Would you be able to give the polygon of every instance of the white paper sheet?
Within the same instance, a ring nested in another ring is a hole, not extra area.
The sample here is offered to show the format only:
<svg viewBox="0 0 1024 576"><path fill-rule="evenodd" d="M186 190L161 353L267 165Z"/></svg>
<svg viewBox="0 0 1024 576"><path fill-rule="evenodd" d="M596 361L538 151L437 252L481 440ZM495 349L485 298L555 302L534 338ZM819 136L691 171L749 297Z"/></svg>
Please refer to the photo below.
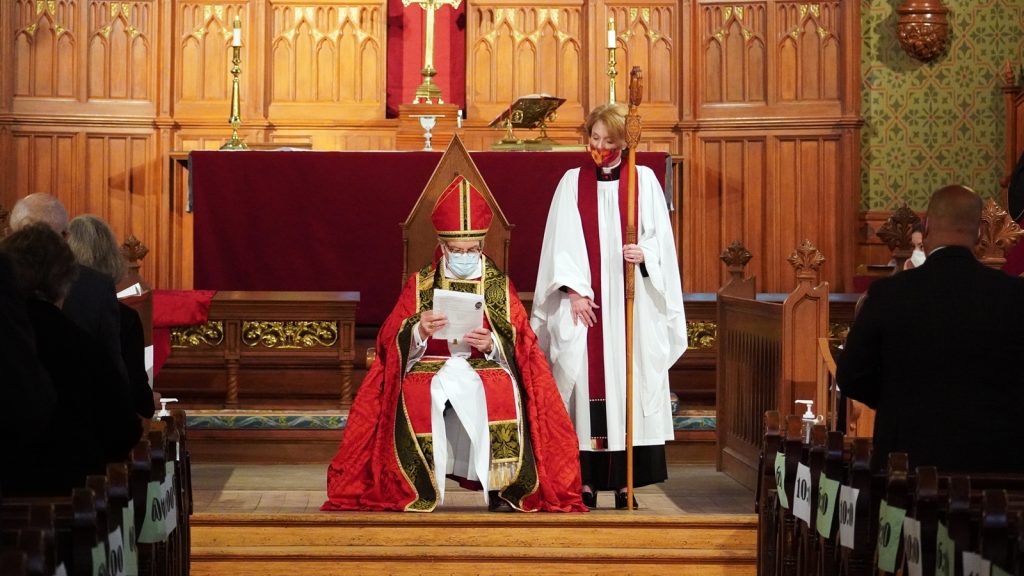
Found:
<svg viewBox="0 0 1024 576"><path fill-rule="evenodd" d="M442 329L433 334L433 339L441 339L450 341L461 340L466 333L483 326L483 295L435 289L433 297L433 312L447 315L448 324Z"/></svg>
<svg viewBox="0 0 1024 576"><path fill-rule="evenodd" d="M140 283L136 283L132 285L119 292L117 292L116 297L119 299L141 295L143 291Z"/></svg>

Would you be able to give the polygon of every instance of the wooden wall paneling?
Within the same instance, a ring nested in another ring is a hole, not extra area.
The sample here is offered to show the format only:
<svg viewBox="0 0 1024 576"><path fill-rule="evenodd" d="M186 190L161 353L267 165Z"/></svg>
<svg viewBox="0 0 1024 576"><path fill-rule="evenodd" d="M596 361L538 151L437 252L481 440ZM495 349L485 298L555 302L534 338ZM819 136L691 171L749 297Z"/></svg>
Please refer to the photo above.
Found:
<svg viewBox="0 0 1024 576"><path fill-rule="evenodd" d="M140 115L151 117L156 114L158 49L159 45L157 35L160 3L149 0L112 2L104 0L90 2L88 6L87 85L86 95L90 104L112 106L118 115Z"/></svg>
<svg viewBox="0 0 1024 576"><path fill-rule="evenodd" d="M14 0L12 23L14 27L13 50L13 85L14 111L37 112L61 105L65 107L82 98L79 77L83 41L81 15L78 2L74 0Z"/></svg>
<svg viewBox="0 0 1024 576"><path fill-rule="evenodd" d="M99 215L107 221L121 241L132 234L152 248L159 237L159 229L154 216L158 213L160 194L160 183L156 181L154 171L156 164L154 136L151 130L142 129L124 133L91 132L84 135L85 142L84 185L82 193L81 211ZM159 260L159 256L154 255L153 261Z"/></svg>
<svg viewBox="0 0 1024 576"><path fill-rule="evenodd" d="M11 132L8 125L5 124L3 120L0 120L0 206L9 211L12 207L16 199L14 184L15 167L13 154L11 144Z"/></svg>
<svg viewBox="0 0 1024 576"><path fill-rule="evenodd" d="M597 17L592 25L595 33L591 35L592 64L594 72L589 108L608 101L609 79L606 73L607 65L606 32L609 18L615 18L617 42L616 67L617 101L626 102L630 71L633 66L640 66L644 74L643 115L646 121L676 121L679 117L680 72L679 55L681 50L678 0L654 0L641 3L607 0L595 10Z"/></svg>
<svg viewBox="0 0 1024 576"><path fill-rule="evenodd" d="M0 59L5 65L0 67L0 129L2 129L3 115L9 113L11 105L12 90L16 65L14 59L12 35L14 31L14 20L13 11L16 4L9 2L0 2ZM6 183L0 186L0 192L6 191ZM0 175L0 183L6 182L6 177ZM0 147L4 146L0 141Z"/></svg>
<svg viewBox="0 0 1024 576"><path fill-rule="evenodd" d="M386 96L386 1L363 2L331 0L270 0L268 4L269 45L264 52L269 55L266 79L269 106L267 116L277 122L292 119L307 120L314 118L378 119L384 116Z"/></svg>
<svg viewBox="0 0 1024 576"><path fill-rule="evenodd" d="M749 103L767 104L768 65L767 30L767 7L765 2L748 2L740 5L726 5L715 3L700 3L698 20L700 33L698 69L690 86L699 91L702 103L706 106ZM722 112L703 112L718 115Z"/></svg>
<svg viewBox="0 0 1024 576"><path fill-rule="evenodd" d="M226 2L202 0L177 0L175 5L173 58L174 116L178 118L227 118L231 94L231 49L232 23L236 16L242 19L243 45L241 50L242 70L240 81L240 96L244 108L243 121L253 119L253 109L250 100L256 80L263 77L255 57L259 49L259 29L249 2Z"/></svg>
<svg viewBox="0 0 1024 576"><path fill-rule="evenodd" d="M14 171L13 184L15 199L37 192L45 192L56 196L66 207L70 214L77 214L80 210L80 198L77 193L81 180L79 156L81 143L81 133L71 130L54 130L42 127L20 127L16 126L12 128L11 145Z"/></svg>
<svg viewBox="0 0 1024 576"><path fill-rule="evenodd" d="M559 110L556 125L581 123L585 113L588 66L588 47L584 44L585 22L582 0L554 0L532 4L499 0L481 0L467 5L466 60L467 91L466 96L467 118L488 123L518 97L535 93L547 93L567 99Z"/></svg>
<svg viewBox="0 0 1024 576"><path fill-rule="evenodd" d="M840 156L840 139L838 134L818 135L813 134L799 135L784 134L773 138L770 144L776 178L766 208L767 218L765 244L768 254L783 254L788 246L798 245L805 239L810 239L823 254L837 254L839 250L839 231L843 229L838 222L840 187L837 170ZM761 284L763 291L782 292L793 288L792 268L785 259L773 257L764 261L764 272ZM838 276L835 262L826 262L822 270L822 279L835 286Z"/></svg>
<svg viewBox="0 0 1024 576"><path fill-rule="evenodd" d="M391 150L395 149L396 121L381 121L359 126L350 125L333 128L314 128L288 127L276 128L268 132L266 141L284 144L307 143L317 150L351 150L359 151L372 150Z"/></svg>
<svg viewBox="0 0 1024 576"><path fill-rule="evenodd" d="M838 100L840 95L839 72L841 68L838 34L840 30L840 4L834 1L809 4L801 2L780 2L776 4L777 32L779 39L776 71L778 75L775 97L778 101Z"/></svg>
<svg viewBox="0 0 1024 576"><path fill-rule="evenodd" d="M754 134L731 136L719 134L709 134L700 138L696 153L691 161L694 170L703 176L685 191L682 200L682 225L683 259L688 273L684 277L684 291L699 292L713 292L725 282L726 275L718 256L731 242L738 239L750 246L758 246L764 237L768 186L767 170L768 146L765 136ZM751 250L754 258L747 267L749 275L762 276L762 263L767 255Z"/></svg>

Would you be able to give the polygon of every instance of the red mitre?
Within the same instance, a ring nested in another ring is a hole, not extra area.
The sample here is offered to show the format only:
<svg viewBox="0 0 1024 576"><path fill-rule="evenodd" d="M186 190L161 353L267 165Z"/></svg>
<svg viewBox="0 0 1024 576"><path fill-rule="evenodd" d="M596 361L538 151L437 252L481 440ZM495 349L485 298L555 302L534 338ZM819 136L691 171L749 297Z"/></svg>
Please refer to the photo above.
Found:
<svg viewBox="0 0 1024 576"><path fill-rule="evenodd" d="M456 177L442 193L436 202L431 218L438 235L444 241L484 240L494 213L481 193L461 175Z"/></svg>

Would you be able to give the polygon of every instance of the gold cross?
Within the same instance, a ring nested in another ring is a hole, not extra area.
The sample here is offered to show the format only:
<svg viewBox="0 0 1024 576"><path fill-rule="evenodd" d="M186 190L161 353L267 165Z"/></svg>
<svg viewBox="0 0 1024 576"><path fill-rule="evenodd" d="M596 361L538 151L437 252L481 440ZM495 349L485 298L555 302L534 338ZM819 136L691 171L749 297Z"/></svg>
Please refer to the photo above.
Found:
<svg viewBox="0 0 1024 576"><path fill-rule="evenodd" d="M433 64L434 24L435 12L447 4L456 10L463 0L402 0L403 6L407 7L411 4L418 4L424 9L426 16L426 32L424 58L424 66L421 72L424 81L416 90L413 103L418 103L422 98L425 103L431 103L436 100L437 104L443 103L440 88L432 82L432 78L437 74Z"/></svg>

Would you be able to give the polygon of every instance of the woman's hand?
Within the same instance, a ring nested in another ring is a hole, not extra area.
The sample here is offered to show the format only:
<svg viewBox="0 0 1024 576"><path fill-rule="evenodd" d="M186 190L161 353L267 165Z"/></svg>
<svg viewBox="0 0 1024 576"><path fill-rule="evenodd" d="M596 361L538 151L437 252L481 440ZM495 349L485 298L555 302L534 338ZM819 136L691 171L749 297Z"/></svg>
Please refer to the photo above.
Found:
<svg viewBox="0 0 1024 576"><path fill-rule="evenodd" d="M639 264L644 262L644 255L642 250L637 244L627 244L623 246L623 256L625 261L634 264Z"/></svg>
<svg viewBox="0 0 1024 576"><path fill-rule="evenodd" d="M486 328L481 327L473 330L464 335L464 341L485 355L491 352L493 345L493 341L491 337L491 331Z"/></svg>
<svg viewBox="0 0 1024 576"><path fill-rule="evenodd" d="M447 316L441 313L436 313L429 309L421 314L419 325L419 333L421 340L428 340L434 333L448 325Z"/></svg>
<svg viewBox="0 0 1024 576"><path fill-rule="evenodd" d="M593 326L597 321L595 310L600 307L590 298L582 295L570 289L569 294L572 311L572 317L574 326L581 322L588 327Z"/></svg>

